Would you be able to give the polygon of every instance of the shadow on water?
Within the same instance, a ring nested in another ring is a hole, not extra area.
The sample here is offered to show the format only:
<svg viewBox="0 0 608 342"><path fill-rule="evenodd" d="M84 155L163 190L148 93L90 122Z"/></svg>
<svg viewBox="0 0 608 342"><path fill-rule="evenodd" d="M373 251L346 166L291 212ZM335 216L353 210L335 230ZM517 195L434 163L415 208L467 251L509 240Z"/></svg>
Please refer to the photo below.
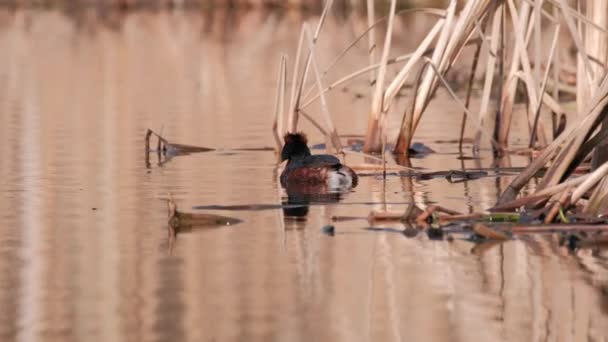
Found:
<svg viewBox="0 0 608 342"><path fill-rule="evenodd" d="M282 199L283 211L285 220L305 220L309 212L309 208L311 204L321 205L334 204L340 202L344 197L347 192L329 191L325 185L293 184L287 186L286 191L287 197Z"/></svg>

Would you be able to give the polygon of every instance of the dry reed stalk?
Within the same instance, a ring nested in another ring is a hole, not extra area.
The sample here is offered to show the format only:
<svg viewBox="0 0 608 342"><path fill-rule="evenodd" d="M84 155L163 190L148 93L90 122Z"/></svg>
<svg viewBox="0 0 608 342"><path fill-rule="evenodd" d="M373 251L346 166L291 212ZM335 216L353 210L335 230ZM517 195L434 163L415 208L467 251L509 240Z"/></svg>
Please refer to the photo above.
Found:
<svg viewBox="0 0 608 342"><path fill-rule="evenodd" d="M375 89L373 94L372 101L371 110L369 115L368 124L363 150L366 152L380 152L381 146L381 136L383 133L383 127L384 115L382 114L384 83L386 76L387 63L391 46L394 16L395 16L396 0L391 0L385 40L379 68L377 73Z"/></svg>
<svg viewBox="0 0 608 342"><path fill-rule="evenodd" d="M395 164L391 165L384 164L386 165L384 167L381 163L380 165L372 164L349 164L350 168L356 171L376 171L380 172L385 170L388 171L403 171L405 170L410 171L414 170L414 169L399 165ZM379 158L381 162L383 158ZM348 154L350 152L344 151Z"/></svg>
<svg viewBox="0 0 608 342"><path fill-rule="evenodd" d="M301 27L296 54L296 56L292 79L291 88L290 102L287 113L288 117L287 132L295 132L297 129L296 96L297 97L298 74L299 74L301 53L302 48L304 41L304 27ZM304 79L304 75L302 75L302 79Z"/></svg>
<svg viewBox="0 0 608 342"><path fill-rule="evenodd" d="M572 12L568 10L569 7L565 0L559 0L559 5L565 21L577 48L578 56L577 88L580 90L576 93L582 97L577 97L578 110L579 114L586 112L588 100L586 97L587 92L583 93L585 89L590 90L593 83L591 73L592 71L590 62L584 46L581 40L581 37L572 17Z"/></svg>
<svg viewBox="0 0 608 342"><path fill-rule="evenodd" d="M572 192L572 187L568 187L558 196L557 194L553 196L554 202L553 200L553 205L546 217L544 221L545 224L551 224L559 212L560 208L564 208L566 207Z"/></svg>
<svg viewBox="0 0 608 342"><path fill-rule="evenodd" d="M520 54L518 50L525 49L520 39L516 39L510 68L507 78L503 87L500 109L500 121L498 124L498 142L502 148L508 146L508 138L510 130L513 112L513 107L517 85L517 81L515 75L519 69L520 63ZM513 6L509 6L514 27L517 35L521 36L521 28L526 26L527 20L530 10L530 5L525 2L521 4L519 11L519 15L514 12Z"/></svg>
<svg viewBox="0 0 608 342"><path fill-rule="evenodd" d="M474 142L475 149L479 149L484 122L487 118L489 112L488 108L490 99L498 52L498 45L501 38L501 29L503 6L504 6L502 2L495 7L492 23L492 29L490 39L489 55L487 59L486 71L479 113L479 122L477 131L475 137L475 144Z"/></svg>
<svg viewBox="0 0 608 342"><path fill-rule="evenodd" d="M512 76L516 74L523 75L524 82L529 100L528 113L528 126L532 137L535 114L532 108L537 108L541 99L536 89L537 85L540 81L535 79L532 71L527 49L527 43L523 36L523 31L527 23L530 34L534 23L535 18L534 13L529 13L529 6L527 6L528 10L523 12L524 16L522 20L519 19L513 0L508 0L508 5L511 13L514 30L516 45L520 47L517 51L517 56L513 58L517 62L511 65L516 67L510 71L519 69L520 66L522 71L517 71ZM541 146L547 145L547 142L542 124L539 124L534 134L538 139ZM501 136L501 144L505 147L508 143L508 133L510 129L508 126L504 131L507 135ZM511 94L510 101L514 100L514 94ZM512 110L508 117L512 118ZM508 108L512 108L512 101ZM510 125L510 121L505 124ZM518 84L515 82L510 85Z"/></svg>
<svg viewBox="0 0 608 342"><path fill-rule="evenodd" d="M438 80L443 84L448 93L468 116L472 116L472 113L458 97L441 74L437 68L428 57L423 57L424 64L421 73L424 72L424 68L430 65L430 70L436 75ZM409 142L401 132L395 147L395 151L406 154L409 147ZM412 113L415 112L412 110L406 110L406 114L402 123L401 131L408 131L413 132L414 127L409 128L405 126L413 123ZM481 130L482 134L487 135L493 146L497 147L497 143L486 131ZM411 138L411 134L409 138Z"/></svg>
<svg viewBox="0 0 608 342"><path fill-rule="evenodd" d="M328 87L323 90L323 93L329 92L338 86L354 79L370 71L376 70L380 67L380 63L376 63L378 64L371 65L358 70L339 79L330 84ZM399 56L388 61L387 64L390 65L403 62L408 60L414 55L411 53ZM299 108L306 108L319 98L321 94L317 94L312 97L304 102Z"/></svg>
<svg viewBox="0 0 608 342"><path fill-rule="evenodd" d="M336 153L342 151L342 148L338 133L332 119L327 102L323 92L323 87L316 59L315 46L313 39L307 24L304 24L303 28L309 44L309 53L312 66L319 93L321 94L320 98L321 106L321 113L328 129L329 137L328 137Z"/></svg>
<svg viewBox="0 0 608 342"><path fill-rule="evenodd" d="M587 179L589 175L585 175L576 178L572 178L557 185L543 189L531 195L520 198L502 202L499 200L497 205L491 209L492 211L509 210L515 209L525 205L543 200L555 195L568 188L569 187L574 187L579 185ZM527 174L530 170L526 168L521 174ZM506 189L503 195L508 192Z"/></svg>
<svg viewBox="0 0 608 342"><path fill-rule="evenodd" d="M482 31L485 25L479 23L486 21L488 10L492 6L492 1L484 0L472 2L467 3L459 15L458 19L455 23L453 32L459 39L449 38L445 54L440 65L443 71L447 71L455 62L463 50L465 43L470 40L476 31Z"/></svg>
<svg viewBox="0 0 608 342"><path fill-rule="evenodd" d="M439 217L438 220L439 224L442 225L448 224L452 222L459 221L471 221L484 219L487 215L479 213L475 213L473 214L451 215L444 215Z"/></svg>
<svg viewBox="0 0 608 342"><path fill-rule="evenodd" d="M442 213L452 216L465 216L460 212L447 208L440 206L434 206L436 207L436 211Z"/></svg>
<svg viewBox="0 0 608 342"><path fill-rule="evenodd" d="M283 125L282 113L284 113L284 100L285 94L286 72L286 68L287 58L286 54L282 54L277 79L278 79L277 90L275 101L274 112L274 119L272 129L278 151L282 150L281 149L282 145Z"/></svg>
<svg viewBox="0 0 608 342"><path fill-rule="evenodd" d="M549 194L537 195L535 194L515 199L504 203L500 203L489 209L489 211L494 212L515 210L521 207L526 206L547 200L551 195Z"/></svg>
<svg viewBox="0 0 608 342"><path fill-rule="evenodd" d="M368 47L369 61L369 65L374 65L376 62L376 44L375 27L374 23L375 19L375 4L374 0L367 0L367 21L369 30L368 39ZM374 84L376 76L374 72L369 72L370 95L373 96L373 89L372 85Z"/></svg>
<svg viewBox="0 0 608 342"><path fill-rule="evenodd" d="M549 109L557 114L566 114L566 110L561 106L557 99L553 97L546 92L545 91L542 95L542 100L543 102ZM548 80L547 83L549 82Z"/></svg>
<svg viewBox="0 0 608 342"><path fill-rule="evenodd" d="M532 127L530 140L529 147L534 147L539 122L540 112L543 101L538 101L534 116L534 122ZM549 55L547 59L552 61L555 50L559 36L560 25L558 24L555 29L555 31L552 42ZM545 72L540 89L540 94L544 97L545 92L550 70L550 66L548 65L545 70Z"/></svg>
<svg viewBox="0 0 608 342"><path fill-rule="evenodd" d="M560 88L559 90L561 67L561 60L560 55L561 54L557 53L553 55L553 60L549 62L553 65L553 82L555 85L552 92L552 96L559 104L559 96ZM554 17L559 23L560 14L557 7L553 7L553 13ZM556 51L560 51L560 44L558 39L555 46ZM552 131L555 132L556 130L555 124L552 128Z"/></svg>
<svg viewBox="0 0 608 342"><path fill-rule="evenodd" d="M303 110L299 110L299 114L300 114L305 118L316 128L325 136L328 136L328 133L314 118L304 111Z"/></svg>
<svg viewBox="0 0 608 342"><path fill-rule="evenodd" d="M577 201L581 199L583 195L599 182L602 179L608 175L608 163L604 163L604 164L590 174L585 181L580 184L572 193L571 202L574 205Z"/></svg>
<svg viewBox="0 0 608 342"><path fill-rule="evenodd" d="M478 18L484 18L491 3L488 1L473 1L467 2L457 18L455 14L456 7L455 1L451 1L446 11L446 19L438 38L431 58L433 70L426 68L421 82L417 87L414 97L412 113L407 112L402 124L399 137L395 149L397 153L407 154L410 143L414 133L420 121L422 114L428 105L437 86L439 77L445 74L455 62L458 57L467 43L471 38L476 27Z"/></svg>
<svg viewBox="0 0 608 342"><path fill-rule="evenodd" d="M477 223L473 225L473 231L477 234L487 239L501 241L506 241L512 239L508 235L501 231L491 228L485 224L481 223Z"/></svg>
<svg viewBox="0 0 608 342"><path fill-rule="evenodd" d="M591 66L592 70L592 75L595 75L594 83L597 83L606 72L605 66L608 58L608 37L601 32L588 26L582 32L584 32L584 37L585 51L594 62ZM586 10L587 16L593 22L599 26L608 27L608 1L590 1L587 6ZM594 151L592 164L594 168L600 164L608 160L608 142L605 138ZM604 118L600 131L603 132L608 131L608 118ZM594 94L596 89L592 88L587 96Z"/></svg>
<svg viewBox="0 0 608 342"><path fill-rule="evenodd" d="M542 31L541 27L542 21L542 10L543 0L536 0L534 3L534 62L534 78L537 82L536 87L540 86L542 70L542 39L541 41ZM547 66L547 71L551 67ZM535 134L534 130L531 134ZM551 60L550 58L547 60Z"/></svg>
<svg viewBox="0 0 608 342"><path fill-rule="evenodd" d="M546 233L571 232L577 231L582 232L604 232L608 231L608 225L603 224L599 225L571 224L546 224L540 225L514 226L509 229L514 234Z"/></svg>
<svg viewBox="0 0 608 342"><path fill-rule="evenodd" d="M601 87L597 94L603 94L594 96L594 104L591 108L589 114L585 115L577 127L570 127L549 145L543 151L528 167L513 180L501 195L497 204L503 204L512 201L517 195L520 189L543 167L552 159L556 158L553 164L550 166L538 187L539 192L557 185L563 177L568 169L571 169L572 163L583 143L587 138L589 133L596 127L601 117L606 114L604 110L608 104L608 89L606 82L602 82Z"/></svg>
<svg viewBox="0 0 608 342"><path fill-rule="evenodd" d="M442 28L446 20L440 19L437 22L418 46L418 47L411 55L411 57L387 88L385 92L383 101L384 105L383 111L387 112L394 98L405 83L410 72L416 63L418 63L427 50L430 45Z"/></svg>
<svg viewBox="0 0 608 342"><path fill-rule="evenodd" d="M368 221L371 225L372 224L377 221L402 221L405 219L404 214L403 212L381 211L375 210L370 212L368 216Z"/></svg>
<svg viewBox="0 0 608 342"><path fill-rule="evenodd" d="M369 154L350 150L345 150L341 151L346 154L356 155L360 156L386 164L384 168L383 164L378 165L372 164L352 164L348 165L354 170L359 171L382 171L385 167L388 170L394 170L401 171L405 170L414 172L418 172L419 170L405 166L397 164L389 164L382 158Z"/></svg>
<svg viewBox="0 0 608 342"><path fill-rule="evenodd" d="M381 23L387 20L389 16L384 16L375 22L358 36L333 59L324 70L321 75L325 77L330 70L363 38L367 35L370 34L373 29ZM396 11L395 16L399 16L405 14L420 12L424 14L434 15L440 17L445 17L445 11L434 8L413 8ZM308 98L316 86L312 85L304 94L303 98ZM365 72L371 71L378 68L373 66L379 66L379 63L374 62L370 64L370 68L366 68ZM369 87L373 93L373 86L375 82L375 73L371 72L370 73L373 77ZM396 63L395 58L390 58L387 64L392 64ZM408 54L403 56L408 56L412 54Z"/></svg>
<svg viewBox="0 0 608 342"><path fill-rule="evenodd" d="M297 82L299 70L299 63L304 36L303 27L300 33L300 35L297 52L291 91L291 95L290 99L288 129L291 133L297 131L298 115L298 110L302 95L303 85L305 84L310 66L311 60L310 50L308 54L307 54L305 66L301 77L300 78L300 82ZM325 5L315 31L314 37L312 40L314 46L320 33L328 12L333 4L333 0L328 0Z"/></svg>
<svg viewBox="0 0 608 342"><path fill-rule="evenodd" d="M513 180L513 181L500 197L499 203L505 203L515 198L516 194L531 177L553 157L557 156L554 162L548 170L543 180L539 186L539 190L557 184L565 176L567 171L573 169L576 165L573 164L580 152L579 151L591 133L597 126L601 118L605 117L605 113L604 108L608 103L607 99L608 91L606 84L606 77L598 86L598 90L587 106L587 113L577 127L569 130L569 134L562 134L550 145L541 154L525 171ZM567 18L571 32L577 32L573 26L572 19ZM586 54L583 51L582 55L586 58Z"/></svg>
<svg viewBox="0 0 608 342"><path fill-rule="evenodd" d="M596 216L601 214L605 214L608 208L608 177L604 177L600 182L593 192L591 196L585 206L583 211L585 214L592 215Z"/></svg>
<svg viewBox="0 0 608 342"><path fill-rule="evenodd" d="M548 170L539 186L540 189L549 186L557 184L567 174L565 173L573 167L572 163L576 158L579 150L587 139L591 132L593 132L598 125L600 119L606 115L605 109L608 104L608 89L604 89L605 96L599 100L590 113L584 117L580 124L569 136L568 142L565 147L557 156L556 162L554 162Z"/></svg>
<svg viewBox="0 0 608 342"><path fill-rule="evenodd" d="M373 65L367 66L343 77L329 85L328 87L324 89L324 94L334 89L338 86L348 82L372 70L376 70L380 67L380 63ZM410 53L402 55L390 59L386 62L389 65L395 64L407 61L413 57L413 53ZM305 108L309 106L321 96L317 93L312 97L304 102L299 108L301 109ZM479 44L480 39L473 39L469 41L464 45ZM423 52L423 55L433 52L433 48L430 48Z"/></svg>
<svg viewBox="0 0 608 342"><path fill-rule="evenodd" d="M471 71L470 75L467 89L467 93L465 101L465 107L469 108L475 75L477 70L478 63L482 45L480 42L477 46L471 66ZM462 149L465 131L466 126L467 116L466 112L463 112L460 131L458 147L459 152L462 152Z"/></svg>
<svg viewBox="0 0 608 342"><path fill-rule="evenodd" d="M431 59L433 65L440 66L446 49L450 40L450 35L453 40L457 38L456 28L453 28L456 8L456 0L451 0L446 11L447 15L433 53ZM414 107L411 126L413 131L408 132L408 148L409 146L409 142L414 131L431 94L433 85L436 78L434 73L429 69L427 69L424 75L420 87L419 85L418 91L414 96ZM471 4L472 2L467 3Z"/></svg>
<svg viewBox="0 0 608 342"><path fill-rule="evenodd" d="M545 92L542 97L543 103L553 111L559 114L565 113L565 111L560 104L547 93ZM526 89L533 86L534 80L527 74L522 71L515 72L514 78L522 82L526 87ZM542 123L543 122L539 122L538 130L542 133L543 132ZM531 109L528 109L528 113L531 113ZM530 117L534 117L534 115L530 115Z"/></svg>
<svg viewBox="0 0 608 342"><path fill-rule="evenodd" d="M151 135L154 133L149 129L147 129L145 136L145 151L146 161L151 150L150 147L150 141Z"/></svg>
<svg viewBox="0 0 608 342"><path fill-rule="evenodd" d="M547 0L547 2L551 4L554 8L558 8L561 12L565 12L574 17L581 22L605 34L608 34L608 29L601 26L595 23L583 14L571 8L566 3L566 7L562 6L562 2L559 0ZM559 19L555 16L552 20L556 23ZM544 12L543 13L547 17L552 17L548 13ZM529 3L534 0L523 0Z"/></svg>

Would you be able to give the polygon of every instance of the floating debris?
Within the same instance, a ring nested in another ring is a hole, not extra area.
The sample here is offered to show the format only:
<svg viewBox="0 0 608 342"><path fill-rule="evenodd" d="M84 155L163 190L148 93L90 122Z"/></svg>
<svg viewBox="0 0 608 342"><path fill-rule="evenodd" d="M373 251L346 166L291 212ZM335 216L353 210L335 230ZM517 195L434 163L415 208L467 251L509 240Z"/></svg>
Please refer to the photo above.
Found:
<svg viewBox="0 0 608 342"><path fill-rule="evenodd" d="M419 157L427 155L435 152L433 149L422 143L416 142L409 147L409 152L410 156L415 157Z"/></svg>
<svg viewBox="0 0 608 342"><path fill-rule="evenodd" d="M506 233L497 229L490 228L490 227L483 223L475 223L473 226L473 230L477 235L489 240L506 241L512 238Z"/></svg>
<svg viewBox="0 0 608 342"><path fill-rule="evenodd" d="M235 218L225 216L202 213L187 213L179 211L171 195L169 195L168 202L168 221L170 226L174 228L180 228L180 229L196 227L210 227L231 226L242 222L242 220Z"/></svg>
<svg viewBox="0 0 608 342"><path fill-rule="evenodd" d="M326 225L322 227L322 231L325 235L334 236L335 234L335 226L331 225Z"/></svg>
<svg viewBox="0 0 608 342"><path fill-rule="evenodd" d="M150 153L157 153L158 165L161 166L175 156L188 155L188 154L205 152L214 151L214 149L210 148L188 145L171 143L159 134L149 129L147 129L145 137L145 156L146 166L150 168ZM152 136L156 136L157 140L156 149L151 149L150 142Z"/></svg>
<svg viewBox="0 0 608 342"><path fill-rule="evenodd" d="M167 156L188 155L186 154L205 152L213 151L216 149L190 145L171 143L159 134L149 129L146 131L145 142L146 146L145 148L146 154L153 152L162 153L160 154ZM155 151L150 148L150 140L153 135L157 137L157 147Z"/></svg>

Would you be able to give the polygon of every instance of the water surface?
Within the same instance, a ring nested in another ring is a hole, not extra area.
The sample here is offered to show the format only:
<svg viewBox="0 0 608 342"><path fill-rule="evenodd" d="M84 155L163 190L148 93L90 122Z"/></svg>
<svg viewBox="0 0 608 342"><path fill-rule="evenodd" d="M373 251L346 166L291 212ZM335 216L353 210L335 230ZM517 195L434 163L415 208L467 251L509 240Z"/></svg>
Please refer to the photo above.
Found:
<svg viewBox="0 0 608 342"><path fill-rule="evenodd" d="M306 19L299 12L134 12L128 15L87 11L67 15L59 11L0 11L0 195L0 341L444 341L602 340L608 338L607 253L601 250L582 250L572 254L557 245L551 237L534 237L481 248L468 241L431 241L423 232L410 239L401 233L402 224L385 224L385 231L370 231L367 220L336 222L334 237L322 232L333 216L367 216L372 209L405 210L407 203L437 204L467 213L491 207L509 179L488 178L453 184L441 178L426 181L390 176L385 185L379 177L362 177L358 187L335 204L310 206L306 220L286 220L282 210L209 211L243 220L239 225L178 233L174 242L169 240L165 196L171 192L181 210L203 205L281 204L287 195L279 186L276 154L268 151L235 151L231 149L274 146L270 131L278 60L282 52L289 52L292 63L301 23ZM426 158L412 160L412 164L430 171L493 166L494 162L486 150L478 160L458 160L456 145L436 142L457 138L461 112L441 90L423 120L416 138L439 152ZM361 134L365 129L369 97L359 98L356 93L368 94L365 79L333 94L329 104L341 134ZM172 141L223 149L215 152L176 157L163 165L144 163L144 134L147 127L159 131ZM364 19L331 17L319 42L319 59L324 66L366 25ZM413 19L397 23L397 51L410 51L430 23ZM363 45L327 76L332 80L366 63ZM302 127L316 144L324 141L311 125L303 121ZM527 158L514 156L501 161L501 165L525 165ZM525 144L525 133L515 124L513 144ZM399 122L405 98L391 115L392 127ZM350 155L346 161L362 162Z"/></svg>

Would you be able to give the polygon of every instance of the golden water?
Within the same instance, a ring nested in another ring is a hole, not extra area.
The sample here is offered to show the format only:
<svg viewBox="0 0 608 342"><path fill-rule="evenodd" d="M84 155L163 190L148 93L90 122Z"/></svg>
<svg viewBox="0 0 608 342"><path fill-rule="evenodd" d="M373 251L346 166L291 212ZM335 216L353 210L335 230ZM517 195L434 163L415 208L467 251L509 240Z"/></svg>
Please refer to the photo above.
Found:
<svg viewBox="0 0 608 342"><path fill-rule="evenodd" d="M548 237L528 238L480 249L468 241L430 241L424 232L411 239L398 232L404 226L388 224L394 231L372 232L366 219L336 223L336 236L326 236L321 229L334 216L366 216L373 209L385 208L382 204L368 205L347 203L434 203L467 213L491 207L508 179L488 178L452 185L442 178L426 181L390 176L385 187L378 177L362 177L358 187L337 204L311 207L306 221L284 221L281 210L215 212L245 221L235 226L184 232L170 245L167 230L166 204L162 199L170 191L183 211L201 205L279 204L285 195L278 184L276 158L273 152L233 152L231 148L272 146L271 123L279 53L287 51L292 62L303 15L291 12L202 13L194 12L135 12L124 16L113 12L0 11L0 341L465 341L600 340L608 338L608 264L604 250L584 250L570 254ZM458 161L455 145L435 142L457 138L461 112L441 90L425 117L416 138L440 152L412 164L434 171L472 167L490 167L494 161L484 152L482 160ZM358 99L354 93L367 94L365 79L330 96L330 107L341 134L363 133L369 98ZM218 152L177 157L159 167L154 161L147 168L144 157L144 129L160 130L171 141L224 149ZM366 25L364 20L331 17L319 42L319 60L324 66ZM411 50L429 23L413 19L398 23L395 41L402 52ZM361 46L327 77L334 79L365 63L365 46ZM323 142L319 134L303 122L312 142ZM524 157L513 157L505 164L525 165ZM391 115L391 122L398 123L402 106ZM388 204L390 210L405 210L406 204ZM317 105L309 110L317 116Z"/></svg>

